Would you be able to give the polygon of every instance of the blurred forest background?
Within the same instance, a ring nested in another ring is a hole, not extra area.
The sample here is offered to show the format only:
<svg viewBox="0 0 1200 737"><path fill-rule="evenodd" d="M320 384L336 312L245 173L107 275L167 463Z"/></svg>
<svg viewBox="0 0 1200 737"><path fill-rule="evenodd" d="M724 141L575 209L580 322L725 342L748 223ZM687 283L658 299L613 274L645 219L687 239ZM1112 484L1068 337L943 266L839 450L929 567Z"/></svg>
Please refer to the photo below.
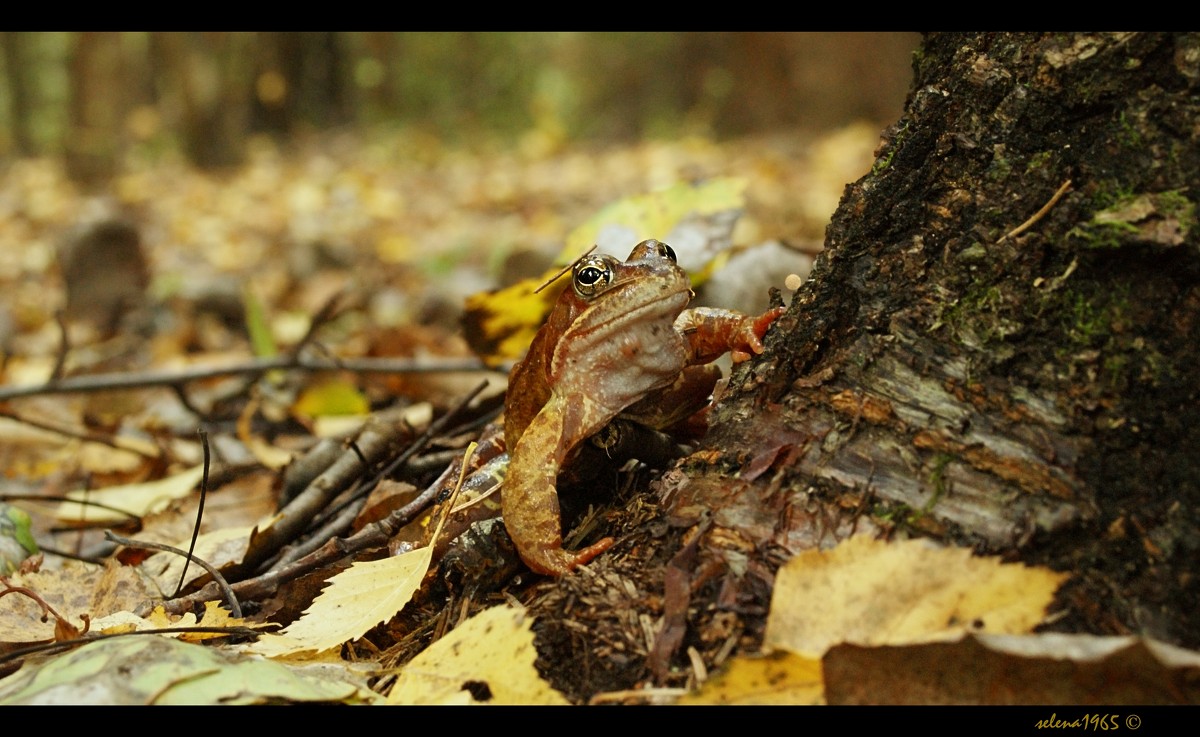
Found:
<svg viewBox="0 0 1200 737"><path fill-rule="evenodd" d="M846 184L868 171L881 130L899 117L910 80L916 33L402 33L264 32L260 33L2 32L0 38L0 339L5 383L45 380L61 350L60 310L72 331L66 372L97 370L79 349L89 342L88 322L103 336L152 332L166 343L153 352L160 357L247 350L243 314L249 292L267 309L276 339L284 345L302 335L308 319L338 289L360 296L371 325L436 325L440 344L455 333L465 297L539 274L563 247L566 235L612 202L676 185L732 177L745 182L745 207L733 239L742 246L774 241L789 262L754 256L747 276L730 278L743 295L700 294L727 307L760 308L767 288L804 269ZM152 328L118 325L124 315L143 305L154 308ZM387 355L412 349L373 341L370 350Z"/></svg>
<svg viewBox="0 0 1200 737"><path fill-rule="evenodd" d="M261 133L285 140L292 135L341 127L407 129L453 144L551 148L578 141L626 141L697 134L721 139L789 128L826 129L860 119L888 122L898 116L911 74L909 57L920 39L914 33L392 33L370 32L158 33L134 32L33 33L2 32L3 85L0 89L0 156L63 156L72 178L81 182L102 181L116 172L127 159L179 152L198 167L230 166L244 162L248 140Z"/></svg>

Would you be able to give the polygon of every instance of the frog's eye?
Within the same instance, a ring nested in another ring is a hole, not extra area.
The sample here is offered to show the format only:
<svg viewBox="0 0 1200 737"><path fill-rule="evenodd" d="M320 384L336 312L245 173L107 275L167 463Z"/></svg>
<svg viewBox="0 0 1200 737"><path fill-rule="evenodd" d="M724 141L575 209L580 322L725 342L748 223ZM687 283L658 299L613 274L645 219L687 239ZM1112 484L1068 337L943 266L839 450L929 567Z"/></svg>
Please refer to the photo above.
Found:
<svg viewBox="0 0 1200 737"><path fill-rule="evenodd" d="M648 239L638 244L634 249L630 256L631 260L646 258L652 252L660 258L667 259L673 263L677 263L677 257L675 251L667 244L655 239Z"/></svg>
<svg viewBox="0 0 1200 737"><path fill-rule="evenodd" d="M593 256L585 258L575 266L573 274L573 286L577 294L583 298L589 298L603 291L611 282L613 278L613 270L611 264L605 258Z"/></svg>

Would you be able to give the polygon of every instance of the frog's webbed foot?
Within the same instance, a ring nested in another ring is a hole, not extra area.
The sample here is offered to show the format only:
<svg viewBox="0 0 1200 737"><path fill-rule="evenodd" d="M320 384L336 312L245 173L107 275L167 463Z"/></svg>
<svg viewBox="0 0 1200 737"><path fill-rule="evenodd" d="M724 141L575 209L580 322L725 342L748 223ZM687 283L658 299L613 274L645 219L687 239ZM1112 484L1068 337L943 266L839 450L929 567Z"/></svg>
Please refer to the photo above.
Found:
<svg viewBox="0 0 1200 737"><path fill-rule="evenodd" d="M710 362L728 351L736 364L764 351L762 339L770 326L786 309L782 307L773 308L757 316L750 316L734 311L715 308L699 307L684 311L675 322L675 328L687 339L691 354L691 363L697 364Z"/></svg>
<svg viewBox="0 0 1200 737"><path fill-rule="evenodd" d="M568 551L559 547L543 547L521 550L521 557L528 567L533 571L541 574L559 576L564 575L578 567L586 564L596 557L610 548L615 542L613 538L607 537L588 547L577 551Z"/></svg>
<svg viewBox="0 0 1200 737"><path fill-rule="evenodd" d="M767 330L774 321L787 310L783 307L775 307L756 317L747 317L735 334L731 347L731 355L733 363L739 363L750 359L756 354L761 354L764 350L762 340Z"/></svg>

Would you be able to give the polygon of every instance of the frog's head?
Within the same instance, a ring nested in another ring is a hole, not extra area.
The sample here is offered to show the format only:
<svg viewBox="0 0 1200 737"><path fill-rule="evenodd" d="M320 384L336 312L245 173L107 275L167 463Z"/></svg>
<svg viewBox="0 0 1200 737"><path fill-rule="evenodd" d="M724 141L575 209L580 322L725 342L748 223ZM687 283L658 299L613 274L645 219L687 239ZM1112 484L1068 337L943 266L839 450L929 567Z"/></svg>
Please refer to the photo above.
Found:
<svg viewBox="0 0 1200 737"><path fill-rule="evenodd" d="M564 293L563 300L570 303L571 323L568 329L581 337L592 330L620 328L648 321L672 322L687 305L693 295L689 278L678 265L674 249L661 241L650 239L639 243L624 262L606 254L592 254L581 259L573 268L571 290Z"/></svg>

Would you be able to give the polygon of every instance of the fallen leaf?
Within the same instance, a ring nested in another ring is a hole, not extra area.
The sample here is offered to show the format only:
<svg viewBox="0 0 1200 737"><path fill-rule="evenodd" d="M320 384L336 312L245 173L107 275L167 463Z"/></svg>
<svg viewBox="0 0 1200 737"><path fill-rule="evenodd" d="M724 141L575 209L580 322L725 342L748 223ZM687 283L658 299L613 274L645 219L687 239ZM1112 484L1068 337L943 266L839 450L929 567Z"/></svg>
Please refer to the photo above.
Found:
<svg viewBox="0 0 1200 737"><path fill-rule="evenodd" d="M107 582L120 584L125 591L135 596L144 597L151 594L149 587L140 586L129 572L114 562L102 567L71 562L57 569L15 574L8 579L10 585L30 589L75 627L83 628L81 614L94 618L110 613L97 608L98 599L102 598L101 585ZM27 596L19 594L9 594L0 598L0 642L32 642L53 639L56 621L52 616L44 622L42 607Z"/></svg>
<svg viewBox="0 0 1200 737"><path fill-rule="evenodd" d="M241 561L246 552L252 527L229 527L198 535L192 554L219 569L223 566ZM208 574L202 567L177 554L169 552L156 552L142 563L142 569L154 582L165 595L169 595L179 587L181 574L186 563L188 573L183 585ZM176 542L174 546L186 551L191 543L190 538Z"/></svg>
<svg viewBox="0 0 1200 737"><path fill-rule="evenodd" d="M760 705L771 704L818 705L824 702L821 664L820 660L780 651L764 655L739 657L730 660L722 671L703 684L701 688L680 698L677 703L681 705Z"/></svg>
<svg viewBox="0 0 1200 737"><path fill-rule="evenodd" d="M165 509L171 501L185 497L195 489L203 475L203 465L198 465L184 471L155 481L109 487L96 490L75 490L68 493L68 498L75 501L64 501L58 505L53 514L59 520L71 522L116 522L128 520L130 516L140 517ZM112 509L83 504L83 500L104 504ZM122 510L129 514L122 514L116 510Z"/></svg>
<svg viewBox="0 0 1200 737"><path fill-rule="evenodd" d="M320 677L305 676L289 670L285 665L256 658L226 654L217 650L164 637L146 636L138 637L115 637L90 643L45 661L29 661L17 672L0 681L0 704L97 704L118 705L310 702L341 702L358 703L375 699L374 695L354 683L339 681L324 674Z"/></svg>
<svg viewBox="0 0 1200 737"><path fill-rule="evenodd" d="M885 647L835 646L823 657L827 698L829 704L1046 704L1069 705L1096 704L1200 704L1200 653L1141 638L1048 633L1035 635L966 635L956 641Z"/></svg>
<svg viewBox="0 0 1200 737"><path fill-rule="evenodd" d="M469 704L486 703L500 705L564 705L570 702L541 678L534 665L537 656L531 629L532 620L523 609L500 605L477 614L432 644L403 668L386 700L390 704Z"/></svg>
<svg viewBox="0 0 1200 737"><path fill-rule="evenodd" d="M819 657L832 646L844 642L865 645L891 645L950 639L969 631L1010 634L1024 634L1041 622L1056 590L1068 575L1045 569L1002 563L997 558L979 557L964 548L943 548L923 539L887 542L860 535L848 539L829 551L807 551L790 560L778 572L763 647Z"/></svg>
<svg viewBox="0 0 1200 737"><path fill-rule="evenodd" d="M339 378L327 378L306 386L301 392L291 409L293 414L306 419L325 416L366 415L370 409L368 401L353 382Z"/></svg>
<svg viewBox="0 0 1200 737"><path fill-rule="evenodd" d="M188 612L173 618L167 614L163 606L157 606L144 618L129 611L116 612L96 619L91 622L91 631L109 634L115 634L132 631L179 629L179 634L164 634L164 636L178 637L186 641L198 641L223 637L221 632L186 632L186 628L201 626L206 627L226 627L263 628L274 626L270 623L251 622L244 619L235 617L217 601L207 601L202 618L198 620L195 614Z"/></svg>
<svg viewBox="0 0 1200 737"><path fill-rule="evenodd" d="M676 251L681 266L690 273L699 271L727 245L734 221L744 206L744 192L748 183L745 179L725 177L712 179L699 184L680 182L661 190L622 199L608 205L568 234L565 247L558 260L562 264L568 263L592 246L624 256L636 243L648 238L657 238L670 244ZM734 217L719 219L717 232L704 233L699 224L727 212ZM682 223L688 223L688 227L680 228Z"/></svg>
<svg viewBox="0 0 1200 737"><path fill-rule="evenodd" d="M263 655L278 656L305 651L324 651L360 637L377 625L390 619L406 605L419 586L432 561L432 547L423 547L395 556L375 561L358 562L330 579L329 584L302 615L277 635L265 635L250 649Z"/></svg>

